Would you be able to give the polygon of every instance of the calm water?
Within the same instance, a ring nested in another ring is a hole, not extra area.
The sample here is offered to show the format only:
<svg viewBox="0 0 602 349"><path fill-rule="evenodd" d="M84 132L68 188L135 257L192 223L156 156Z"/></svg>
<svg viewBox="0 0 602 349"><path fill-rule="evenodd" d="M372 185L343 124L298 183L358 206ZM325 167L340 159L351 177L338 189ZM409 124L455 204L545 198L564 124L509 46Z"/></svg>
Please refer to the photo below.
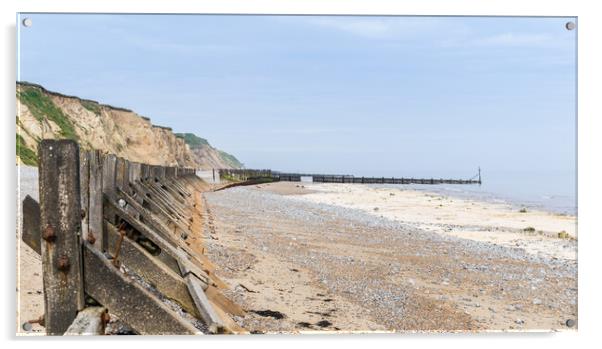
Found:
<svg viewBox="0 0 602 349"><path fill-rule="evenodd" d="M399 187L432 192L455 197L474 199L483 201L509 204L519 209L523 207L557 213L576 215L577 210L576 201L575 174L569 173L491 173L484 177L482 185L422 185L418 184L406 185L376 185L383 187Z"/></svg>

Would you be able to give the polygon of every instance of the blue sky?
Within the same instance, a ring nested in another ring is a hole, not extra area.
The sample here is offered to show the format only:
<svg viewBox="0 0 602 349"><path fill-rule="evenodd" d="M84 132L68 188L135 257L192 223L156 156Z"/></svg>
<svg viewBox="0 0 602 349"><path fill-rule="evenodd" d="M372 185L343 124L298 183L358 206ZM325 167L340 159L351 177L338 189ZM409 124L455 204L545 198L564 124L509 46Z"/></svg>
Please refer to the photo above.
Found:
<svg viewBox="0 0 602 349"><path fill-rule="evenodd" d="M155 124L173 127L175 132L191 132L206 138L215 146L232 153L251 168L270 168L291 171L319 172L385 176L471 177L479 165L492 177L527 171L546 175L556 185L574 188L575 154L575 59L576 31L565 30L566 18L380 17L249 16L67 15L32 14L33 27L20 29L20 79L41 84L48 89L125 107L151 118Z"/></svg>

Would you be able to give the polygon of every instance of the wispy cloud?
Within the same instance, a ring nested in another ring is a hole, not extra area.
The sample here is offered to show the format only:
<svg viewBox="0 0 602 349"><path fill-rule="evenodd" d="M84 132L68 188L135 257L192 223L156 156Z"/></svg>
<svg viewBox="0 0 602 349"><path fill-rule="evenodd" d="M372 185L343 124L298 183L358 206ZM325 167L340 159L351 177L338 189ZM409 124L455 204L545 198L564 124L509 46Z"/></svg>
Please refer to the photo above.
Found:
<svg viewBox="0 0 602 349"><path fill-rule="evenodd" d="M311 17L304 20L309 24L334 30L367 39L404 41L417 40L427 41L441 47L565 47L573 38L561 31L553 33L545 32L509 31L502 31L498 24L492 24L492 28L498 27L499 32L484 33L469 22L462 22L448 19L415 17Z"/></svg>
<svg viewBox="0 0 602 349"><path fill-rule="evenodd" d="M445 22L435 18L416 18L402 17L404 18L388 17L312 17L307 19L308 23L319 26L333 29L353 35L370 39L409 39L435 35L443 32L460 34L466 31L465 27L459 23Z"/></svg>
<svg viewBox="0 0 602 349"><path fill-rule="evenodd" d="M472 44L478 46L539 46L537 47L546 46L553 46L563 39L548 34L540 33L509 33L504 33L472 40Z"/></svg>

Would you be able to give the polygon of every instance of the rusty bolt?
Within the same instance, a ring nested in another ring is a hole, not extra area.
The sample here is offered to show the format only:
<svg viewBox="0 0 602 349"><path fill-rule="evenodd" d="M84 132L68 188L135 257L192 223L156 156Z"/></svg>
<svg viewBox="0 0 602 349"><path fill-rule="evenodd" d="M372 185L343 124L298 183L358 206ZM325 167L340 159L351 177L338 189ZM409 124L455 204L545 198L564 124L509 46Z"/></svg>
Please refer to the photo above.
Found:
<svg viewBox="0 0 602 349"><path fill-rule="evenodd" d="M36 323L43 327L45 326L44 315L42 315L37 319L33 320L29 320L28 323L30 324L34 324Z"/></svg>
<svg viewBox="0 0 602 349"><path fill-rule="evenodd" d="M95 235L94 236L93 232L89 231L87 235L87 240L90 244L94 245L96 240Z"/></svg>
<svg viewBox="0 0 602 349"><path fill-rule="evenodd" d="M63 256L59 257L57 267L60 271L66 272L69 270L70 266L69 258L65 255L61 255Z"/></svg>
<svg viewBox="0 0 602 349"><path fill-rule="evenodd" d="M103 326L105 326L109 323L110 319L110 315L107 310L101 314L101 321L103 324Z"/></svg>
<svg viewBox="0 0 602 349"><path fill-rule="evenodd" d="M56 236L54 232L54 228L49 224L48 224L42 233L42 237L45 241L49 242L53 242L56 240Z"/></svg>

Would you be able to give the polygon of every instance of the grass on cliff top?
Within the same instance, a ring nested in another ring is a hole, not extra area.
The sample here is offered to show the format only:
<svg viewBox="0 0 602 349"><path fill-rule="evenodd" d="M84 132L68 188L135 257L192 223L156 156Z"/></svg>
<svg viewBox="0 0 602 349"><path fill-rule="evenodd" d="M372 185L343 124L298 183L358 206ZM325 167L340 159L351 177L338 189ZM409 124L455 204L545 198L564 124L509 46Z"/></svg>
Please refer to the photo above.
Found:
<svg viewBox="0 0 602 349"><path fill-rule="evenodd" d="M194 134L190 133L175 133L176 137L183 139L191 148L197 148L203 145L210 146L210 145L206 139L199 137Z"/></svg>
<svg viewBox="0 0 602 349"><path fill-rule="evenodd" d="M23 137L16 133L16 154L21 160L25 165L33 166L37 166L38 160L37 153L26 146Z"/></svg>
<svg viewBox="0 0 602 349"><path fill-rule="evenodd" d="M100 104L95 102L86 100L82 100L81 103L82 106L86 109L92 112L97 115L100 115L101 111L101 107Z"/></svg>
<svg viewBox="0 0 602 349"><path fill-rule="evenodd" d="M41 122L46 118L57 124L61 130L60 136L63 138L77 140L78 138L72 123L66 116L52 101L49 97L42 92L39 88L27 86L22 88L20 92L18 92L18 97L22 103L26 105L37 120Z"/></svg>
<svg viewBox="0 0 602 349"><path fill-rule="evenodd" d="M231 166L231 167L238 168L242 168L243 164L234 156L230 154L220 150L218 150L221 159Z"/></svg>

